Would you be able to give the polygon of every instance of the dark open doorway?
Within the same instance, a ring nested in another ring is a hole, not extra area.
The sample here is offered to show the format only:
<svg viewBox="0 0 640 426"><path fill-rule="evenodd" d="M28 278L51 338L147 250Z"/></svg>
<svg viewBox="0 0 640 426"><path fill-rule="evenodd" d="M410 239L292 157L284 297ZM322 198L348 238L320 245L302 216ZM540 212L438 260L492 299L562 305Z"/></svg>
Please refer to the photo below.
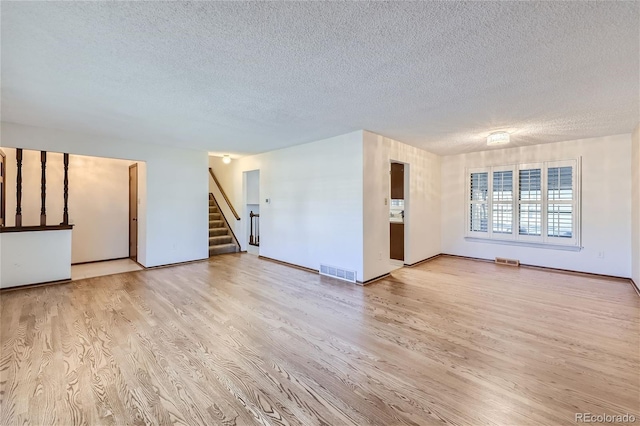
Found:
<svg viewBox="0 0 640 426"><path fill-rule="evenodd" d="M390 172L390 258L394 260L404 261L405 255L405 203L405 165L401 163L392 162Z"/></svg>
<svg viewBox="0 0 640 426"><path fill-rule="evenodd" d="M132 260L137 261L138 253L138 169L137 164L134 164L129 167L129 256Z"/></svg>

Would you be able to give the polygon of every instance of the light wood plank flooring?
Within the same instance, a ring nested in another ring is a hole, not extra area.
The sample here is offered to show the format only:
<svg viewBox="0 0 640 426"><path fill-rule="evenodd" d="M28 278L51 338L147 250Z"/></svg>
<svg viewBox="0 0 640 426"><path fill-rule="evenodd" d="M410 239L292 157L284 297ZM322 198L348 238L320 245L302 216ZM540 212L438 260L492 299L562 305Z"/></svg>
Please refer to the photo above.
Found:
<svg viewBox="0 0 640 426"><path fill-rule="evenodd" d="M0 425L161 424L417 425L440 424L479 425L538 425L573 424L575 412L640 415L640 299L627 281L507 267L447 257L395 272L393 276L363 288L246 255L230 254L187 265L87 279L63 285L1 292Z"/></svg>

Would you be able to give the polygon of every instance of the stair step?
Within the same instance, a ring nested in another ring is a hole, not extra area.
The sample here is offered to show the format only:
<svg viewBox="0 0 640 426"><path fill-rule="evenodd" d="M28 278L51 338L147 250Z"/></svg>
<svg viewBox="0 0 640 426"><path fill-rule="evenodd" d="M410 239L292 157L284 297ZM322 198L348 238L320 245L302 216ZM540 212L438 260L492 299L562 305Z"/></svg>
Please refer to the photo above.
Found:
<svg viewBox="0 0 640 426"><path fill-rule="evenodd" d="M225 226L223 221L221 220L210 220L209 223L209 228L218 228L223 227Z"/></svg>
<svg viewBox="0 0 640 426"><path fill-rule="evenodd" d="M214 206L210 206L209 209L209 213L218 213L218 208Z"/></svg>
<svg viewBox="0 0 640 426"><path fill-rule="evenodd" d="M212 247L209 248L209 255L211 256L219 254L229 253L233 253L237 252L237 245L234 243L230 243L226 244L223 244Z"/></svg>
<svg viewBox="0 0 640 426"><path fill-rule="evenodd" d="M224 235L214 236L209 238L209 247L220 245L224 244L231 243L233 240L232 236L227 234L228 235Z"/></svg>
<svg viewBox="0 0 640 426"><path fill-rule="evenodd" d="M218 213L211 213L211 211L209 215L209 219L210 221L217 220L222 220L222 218L220 214Z"/></svg>
<svg viewBox="0 0 640 426"><path fill-rule="evenodd" d="M221 236L225 235L229 235L227 228L221 228L223 227L219 228L213 228L209 230L209 237Z"/></svg>

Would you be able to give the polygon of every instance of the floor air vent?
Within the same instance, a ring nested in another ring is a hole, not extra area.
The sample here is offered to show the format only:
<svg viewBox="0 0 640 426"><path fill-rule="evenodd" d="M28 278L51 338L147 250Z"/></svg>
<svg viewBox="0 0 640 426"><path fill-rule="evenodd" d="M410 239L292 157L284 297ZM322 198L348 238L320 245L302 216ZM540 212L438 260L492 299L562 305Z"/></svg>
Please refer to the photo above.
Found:
<svg viewBox="0 0 640 426"><path fill-rule="evenodd" d="M495 263L498 264L512 266L519 266L519 260L511 259L496 257L495 259Z"/></svg>
<svg viewBox="0 0 640 426"><path fill-rule="evenodd" d="M329 276L343 280L355 283L356 281L356 271L351 271L341 268L320 264L320 274L323 275Z"/></svg>

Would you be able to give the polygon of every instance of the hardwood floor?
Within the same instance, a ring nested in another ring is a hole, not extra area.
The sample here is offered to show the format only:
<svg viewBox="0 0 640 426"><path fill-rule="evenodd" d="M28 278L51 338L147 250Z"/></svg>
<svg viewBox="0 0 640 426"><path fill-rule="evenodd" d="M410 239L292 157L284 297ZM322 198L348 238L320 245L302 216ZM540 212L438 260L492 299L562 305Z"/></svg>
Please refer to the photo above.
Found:
<svg viewBox="0 0 640 426"><path fill-rule="evenodd" d="M174 424L407 425L411 424L510 425L573 424L576 412L616 414L633 413L640 420L640 299L627 281L509 267L446 257L398 272L365 288L245 255L230 254L187 265L87 279L63 285L1 292L0 424L64 425L81 424Z"/></svg>

